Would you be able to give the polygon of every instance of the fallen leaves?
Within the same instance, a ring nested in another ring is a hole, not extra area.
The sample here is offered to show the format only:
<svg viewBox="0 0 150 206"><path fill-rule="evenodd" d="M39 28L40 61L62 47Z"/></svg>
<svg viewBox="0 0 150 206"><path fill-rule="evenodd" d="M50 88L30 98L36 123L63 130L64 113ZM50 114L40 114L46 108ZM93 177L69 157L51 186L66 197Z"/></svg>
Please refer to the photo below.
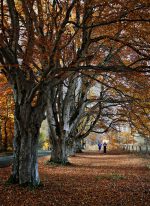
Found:
<svg viewBox="0 0 150 206"><path fill-rule="evenodd" d="M44 185L43 187L35 190L31 190L28 188L23 188L16 185L10 185L6 186L5 182L9 176L11 171L10 167L0 169L0 206L27 206L31 205L44 206L50 205L51 206L75 206L79 205L92 206L118 206L124 205L131 206L140 206L149 205L150 199L150 171L147 166L149 163L149 159L145 159L129 154L113 153L111 152L106 155L91 152L80 154L70 158L71 166L64 167L64 166L54 166L45 165L45 161L49 159L49 157L39 158L39 167L41 179Z"/></svg>

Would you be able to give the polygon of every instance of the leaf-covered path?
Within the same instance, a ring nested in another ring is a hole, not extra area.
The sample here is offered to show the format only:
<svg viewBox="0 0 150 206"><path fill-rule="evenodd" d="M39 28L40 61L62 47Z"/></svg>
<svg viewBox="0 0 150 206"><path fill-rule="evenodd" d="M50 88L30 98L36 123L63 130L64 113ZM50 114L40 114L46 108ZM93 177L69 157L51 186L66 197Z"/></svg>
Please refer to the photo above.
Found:
<svg viewBox="0 0 150 206"><path fill-rule="evenodd" d="M31 190L28 188L24 188L14 185L5 185L5 182L9 175L11 169L10 167L4 168L0 168L0 206L28 206L32 205L41 206L83 206L81 205L90 206L139 206L150 205L150 158L143 158L132 154L128 154L117 152L111 152L104 155L97 152L85 152L70 158L71 166L64 167L55 165L51 166L45 163L50 157L44 157L39 159L39 164L41 179L44 185L43 187L35 190Z"/></svg>

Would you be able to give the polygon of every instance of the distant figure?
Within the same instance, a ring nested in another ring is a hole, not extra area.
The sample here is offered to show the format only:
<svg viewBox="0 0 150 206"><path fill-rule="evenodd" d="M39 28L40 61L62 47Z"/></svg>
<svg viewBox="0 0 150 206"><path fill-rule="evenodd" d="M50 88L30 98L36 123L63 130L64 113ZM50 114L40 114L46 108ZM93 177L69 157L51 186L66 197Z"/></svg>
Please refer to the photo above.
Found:
<svg viewBox="0 0 150 206"><path fill-rule="evenodd" d="M99 153L101 150L102 144L100 143L98 143L98 145Z"/></svg>
<svg viewBox="0 0 150 206"><path fill-rule="evenodd" d="M106 153L107 145L107 143L105 142L103 143L104 153Z"/></svg>

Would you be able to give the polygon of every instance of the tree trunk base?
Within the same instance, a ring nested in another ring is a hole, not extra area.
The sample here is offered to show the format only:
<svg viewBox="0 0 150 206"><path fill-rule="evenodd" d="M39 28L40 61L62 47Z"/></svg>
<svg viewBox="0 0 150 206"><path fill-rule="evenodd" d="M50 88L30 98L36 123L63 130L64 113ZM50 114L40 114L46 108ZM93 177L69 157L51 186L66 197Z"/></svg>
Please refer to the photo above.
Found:
<svg viewBox="0 0 150 206"><path fill-rule="evenodd" d="M56 166L70 166L71 164L69 161L65 162L64 161L60 161L48 160L47 163L47 165Z"/></svg>
<svg viewBox="0 0 150 206"><path fill-rule="evenodd" d="M31 183L33 182L28 182L20 184L19 185L19 180L17 179L12 175L11 175L6 182L6 185L10 185L17 184L22 187L25 187L34 188L32 189L36 188L43 187L43 183L41 182L40 182L36 184Z"/></svg>
<svg viewBox="0 0 150 206"><path fill-rule="evenodd" d="M82 153L84 152L80 149L78 149L77 148L76 153Z"/></svg>
<svg viewBox="0 0 150 206"><path fill-rule="evenodd" d="M68 156L72 157L75 157L77 155L74 154L72 154Z"/></svg>
<svg viewBox="0 0 150 206"><path fill-rule="evenodd" d="M12 175L11 175L6 182L6 184L19 184L19 182L18 178L17 178Z"/></svg>

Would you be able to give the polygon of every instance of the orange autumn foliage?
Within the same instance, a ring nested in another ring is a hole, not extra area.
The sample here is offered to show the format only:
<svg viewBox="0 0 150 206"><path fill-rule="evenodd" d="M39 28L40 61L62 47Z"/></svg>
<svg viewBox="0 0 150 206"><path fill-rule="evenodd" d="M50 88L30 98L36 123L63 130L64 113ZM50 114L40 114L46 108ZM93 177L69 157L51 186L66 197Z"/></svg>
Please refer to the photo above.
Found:
<svg viewBox="0 0 150 206"><path fill-rule="evenodd" d="M12 95L12 90L7 82L6 78L4 76L0 74L0 106L1 104L0 111L0 150L8 150L12 149L12 141L14 133L14 117L13 113L14 107L14 103Z"/></svg>

